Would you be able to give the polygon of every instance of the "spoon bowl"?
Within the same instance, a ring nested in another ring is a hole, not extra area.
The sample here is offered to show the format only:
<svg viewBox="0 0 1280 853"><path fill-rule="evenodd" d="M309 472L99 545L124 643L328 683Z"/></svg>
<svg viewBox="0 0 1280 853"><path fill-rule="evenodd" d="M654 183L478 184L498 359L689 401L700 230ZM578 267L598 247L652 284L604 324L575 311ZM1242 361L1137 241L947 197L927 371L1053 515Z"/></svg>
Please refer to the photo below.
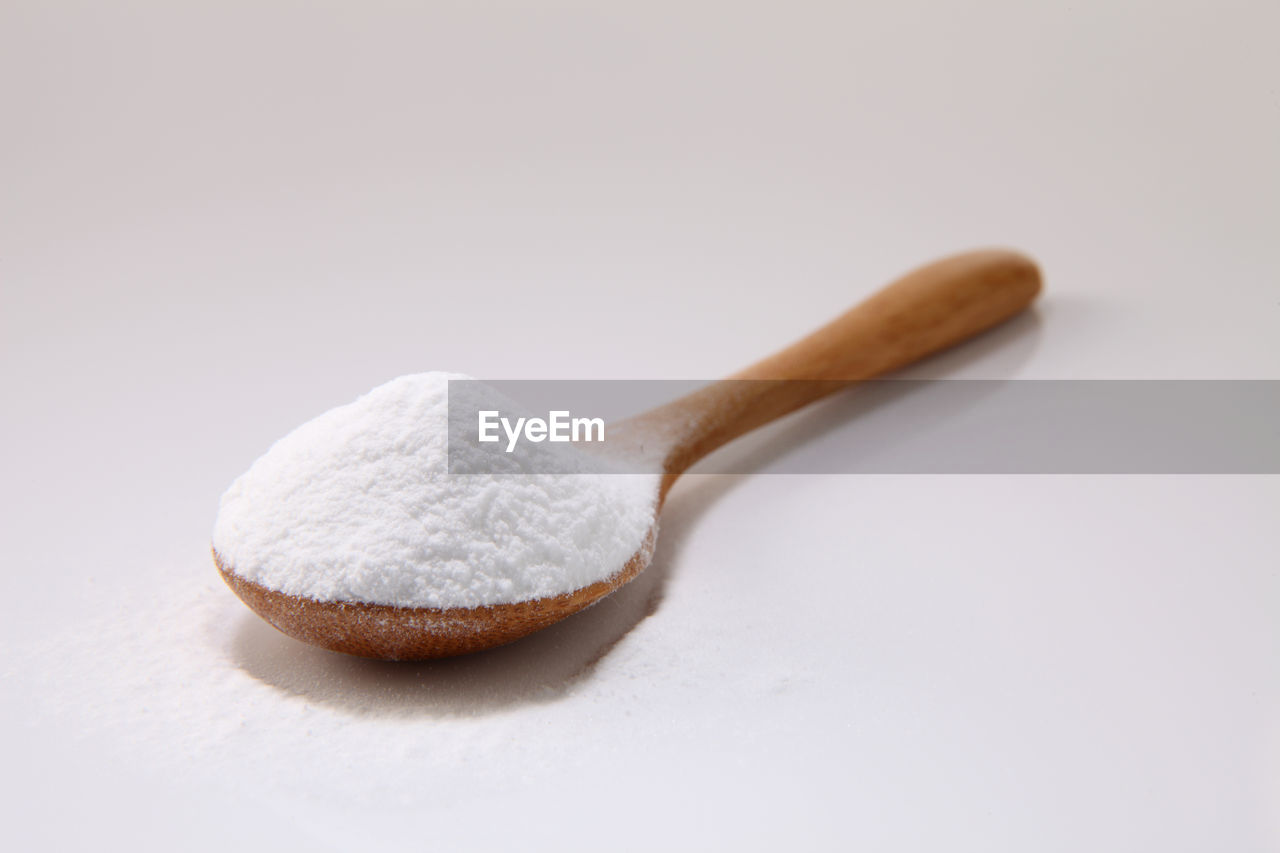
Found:
<svg viewBox="0 0 1280 853"><path fill-rule="evenodd" d="M349 601L324 601L281 593L239 576L214 552L214 561L224 581L244 603L281 632L312 645L357 656L389 660L421 660L454 656L483 650L511 642L560 621L602 599L635 578L650 563L656 539L656 522L641 547L618 572L606 579L562 595L472 608L417 608Z"/></svg>

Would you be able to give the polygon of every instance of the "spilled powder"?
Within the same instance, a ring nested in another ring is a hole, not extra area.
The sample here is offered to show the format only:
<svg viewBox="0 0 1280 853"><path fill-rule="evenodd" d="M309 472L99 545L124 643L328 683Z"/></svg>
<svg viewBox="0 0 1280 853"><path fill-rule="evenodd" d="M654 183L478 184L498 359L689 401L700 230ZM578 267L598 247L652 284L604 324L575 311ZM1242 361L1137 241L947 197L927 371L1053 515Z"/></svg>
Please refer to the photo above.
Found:
<svg viewBox="0 0 1280 853"><path fill-rule="evenodd" d="M291 595L327 601L356 601L414 607L469 607L542 598L576 590L613 575L644 546L653 521L658 476L614 473L605 462L565 444L539 446L536 453L513 454L504 473L450 474L448 468L448 380L470 377L433 371L397 378L300 426L274 444L223 495L212 542L224 565L248 580ZM455 471L482 468L481 460L455 457ZM494 393L490 407L513 412L518 407ZM483 453L465 446L454 453Z"/></svg>

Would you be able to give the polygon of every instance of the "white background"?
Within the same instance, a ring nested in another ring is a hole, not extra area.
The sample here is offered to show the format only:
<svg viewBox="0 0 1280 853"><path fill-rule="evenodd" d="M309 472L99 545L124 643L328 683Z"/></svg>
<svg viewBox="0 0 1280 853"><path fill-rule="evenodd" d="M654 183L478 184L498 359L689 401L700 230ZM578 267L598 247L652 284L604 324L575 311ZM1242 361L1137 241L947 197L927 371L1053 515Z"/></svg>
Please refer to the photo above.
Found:
<svg viewBox="0 0 1280 853"><path fill-rule="evenodd" d="M939 255L982 244L1020 247L1042 262L1048 291L1038 312L914 375L1043 378L1280 378L1280 13L1263 2L528 3L7 2L0 6L0 482L4 754L0 798L6 838L20 846L474 849L1280 850L1280 596L1277 477L689 477L670 498L655 564L628 590L536 638L481 656L427 665L371 664L303 647L259 622L217 580L206 546L221 490L281 433L397 374L440 368L491 378L707 378L731 372L823 322L899 272ZM804 413L859 441L858 426L828 407ZM752 439L786 453L787 429Z"/></svg>

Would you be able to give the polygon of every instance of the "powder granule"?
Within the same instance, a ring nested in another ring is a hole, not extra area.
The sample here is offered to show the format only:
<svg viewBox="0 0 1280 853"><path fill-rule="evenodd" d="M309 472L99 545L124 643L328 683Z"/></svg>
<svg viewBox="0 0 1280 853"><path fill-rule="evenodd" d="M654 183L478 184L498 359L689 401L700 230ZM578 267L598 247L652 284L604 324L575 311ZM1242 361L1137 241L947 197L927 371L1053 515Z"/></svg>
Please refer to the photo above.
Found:
<svg viewBox="0 0 1280 853"><path fill-rule="evenodd" d="M448 469L448 379L469 379L466 375L432 372L399 377L300 426L274 444L223 494L212 542L224 565L244 578L285 594L327 601L356 601L412 607L454 608L523 601L573 591L615 574L643 545L653 523L659 478L654 475L612 473L606 463L566 445L546 446L540 453L562 454L554 466L536 465L537 455L513 454L513 474L449 474ZM494 407L510 410L512 404L495 398ZM582 472L548 474L523 469Z"/></svg>

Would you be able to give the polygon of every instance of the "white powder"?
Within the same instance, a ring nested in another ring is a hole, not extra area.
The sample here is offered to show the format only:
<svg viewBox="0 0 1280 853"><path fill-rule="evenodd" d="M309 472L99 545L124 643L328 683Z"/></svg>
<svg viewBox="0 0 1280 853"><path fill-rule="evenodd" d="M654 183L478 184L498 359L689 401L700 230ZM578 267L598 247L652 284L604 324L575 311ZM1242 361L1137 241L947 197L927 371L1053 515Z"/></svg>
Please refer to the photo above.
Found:
<svg viewBox="0 0 1280 853"><path fill-rule="evenodd" d="M329 601L345 600L418 607L467 607L540 598L576 590L616 573L643 545L654 518L658 476L610 473L605 463L566 445L542 445L536 454L513 454L511 474L448 474L448 379L468 379L464 375L435 372L399 377L347 405L326 412L277 441L223 496L212 542L225 565L244 578L291 595ZM546 454L561 455L553 469L533 462ZM530 469L584 472L568 474L528 473ZM495 406L510 411L513 405L495 398Z"/></svg>

